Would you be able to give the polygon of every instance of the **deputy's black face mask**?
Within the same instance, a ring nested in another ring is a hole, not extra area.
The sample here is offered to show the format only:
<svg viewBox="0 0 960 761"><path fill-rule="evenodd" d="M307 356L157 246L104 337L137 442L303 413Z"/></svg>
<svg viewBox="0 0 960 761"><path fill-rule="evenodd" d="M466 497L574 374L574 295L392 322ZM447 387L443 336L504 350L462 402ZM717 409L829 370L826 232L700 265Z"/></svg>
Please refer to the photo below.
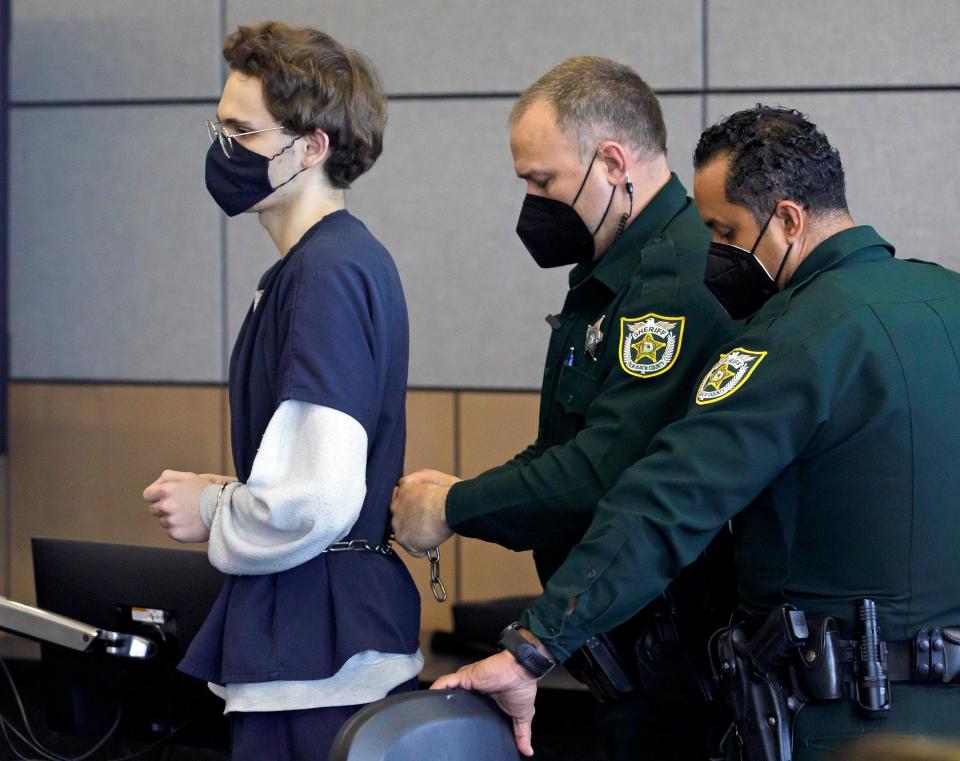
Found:
<svg viewBox="0 0 960 761"><path fill-rule="evenodd" d="M235 216L247 210L267 197L277 189L294 179L304 168L276 187L272 186L269 179L269 166L271 161L292 146L300 138L295 138L292 142L272 157L263 156L247 149L236 140L233 141L233 157L227 157L217 141L212 142L206 157L205 177L207 189L216 202L228 216Z"/></svg>
<svg viewBox="0 0 960 761"><path fill-rule="evenodd" d="M729 244L710 243L704 280L705 284L724 307L733 319L744 319L758 310L777 291L773 281L759 262L749 251Z"/></svg>
<svg viewBox="0 0 960 761"><path fill-rule="evenodd" d="M748 251L735 245L710 242L704 279L705 284L724 307L733 319L744 319L754 313L777 292L777 282L793 244L788 247L776 275L772 278L754 254L774 214L774 210L762 228L752 248Z"/></svg>
<svg viewBox="0 0 960 761"><path fill-rule="evenodd" d="M596 158L596 153L571 204L541 196L527 194L517 223L516 232L537 264L544 269L590 261L595 255L594 237L602 225L610 208L616 187L611 188L611 195L603 215L592 234L573 207L580 197Z"/></svg>

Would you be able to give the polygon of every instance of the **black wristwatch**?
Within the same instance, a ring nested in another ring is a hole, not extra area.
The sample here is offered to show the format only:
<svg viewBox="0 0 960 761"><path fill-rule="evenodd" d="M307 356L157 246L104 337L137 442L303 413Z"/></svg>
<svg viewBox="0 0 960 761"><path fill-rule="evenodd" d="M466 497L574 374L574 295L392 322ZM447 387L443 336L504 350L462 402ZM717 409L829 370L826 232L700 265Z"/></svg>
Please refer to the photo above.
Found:
<svg viewBox="0 0 960 761"><path fill-rule="evenodd" d="M507 626L500 634L498 640L498 645L512 655L516 660L530 675L539 680L556 667L556 661L542 655L518 630L520 623L514 622Z"/></svg>

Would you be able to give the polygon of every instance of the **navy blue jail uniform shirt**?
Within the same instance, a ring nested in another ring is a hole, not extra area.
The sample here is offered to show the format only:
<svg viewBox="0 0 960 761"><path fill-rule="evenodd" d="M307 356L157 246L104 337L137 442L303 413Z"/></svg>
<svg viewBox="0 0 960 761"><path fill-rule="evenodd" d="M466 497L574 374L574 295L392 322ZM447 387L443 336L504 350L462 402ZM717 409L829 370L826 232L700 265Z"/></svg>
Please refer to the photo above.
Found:
<svg viewBox="0 0 960 761"><path fill-rule="evenodd" d="M334 408L359 421L368 436L366 495L358 520L346 537L381 542L387 531L392 490L402 473L405 438L405 398L408 356L408 321L400 279L390 255L361 222L343 209L323 218L261 278L259 300L248 312L234 347L230 365L229 388L234 462L238 478L245 483L269 421L283 400L296 400ZM216 684L323 679L334 675L351 656L366 650L409 655L418 649L419 594L399 557L354 551L323 554L281 573L255 576L228 576L216 603L180 665L181 671Z"/></svg>

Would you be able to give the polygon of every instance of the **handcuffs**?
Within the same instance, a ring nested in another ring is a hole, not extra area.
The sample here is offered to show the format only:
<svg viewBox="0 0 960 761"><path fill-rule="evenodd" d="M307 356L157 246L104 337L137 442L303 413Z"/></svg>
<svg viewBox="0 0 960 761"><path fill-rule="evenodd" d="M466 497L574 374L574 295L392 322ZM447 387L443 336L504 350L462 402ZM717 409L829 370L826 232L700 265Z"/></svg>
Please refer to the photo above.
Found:
<svg viewBox="0 0 960 761"><path fill-rule="evenodd" d="M425 550L416 550L403 544L398 542L411 556L419 558L426 557L430 565L430 588L435 600L439 603L445 602L448 598L448 594L445 586L440 577L440 549L439 545ZM394 535L392 539L396 540Z"/></svg>

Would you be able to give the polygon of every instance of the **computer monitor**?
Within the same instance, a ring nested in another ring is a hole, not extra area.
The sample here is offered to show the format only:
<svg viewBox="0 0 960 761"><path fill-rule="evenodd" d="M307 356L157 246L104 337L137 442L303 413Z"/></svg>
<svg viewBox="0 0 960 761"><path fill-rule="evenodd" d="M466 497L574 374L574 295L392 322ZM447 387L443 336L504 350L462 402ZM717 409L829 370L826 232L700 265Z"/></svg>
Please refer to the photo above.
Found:
<svg viewBox="0 0 960 761"><path fill-rule="evenodd" d="M222 574L211 566L204 552L53 539L33 538L32 547L38 607L67 616L99 628L151 637L160 643L157 656L145 661L120 658L102 653L78 653L53 645L41 645L44 700L49 728L62 733L94 737L107 732L121 711L120 736L147 738L163 735L191 721L180 735L200 744L221 744L227 735L222 702L210 693L206 685L175 670L176 666L209 612L223 582Z"/></svg>

